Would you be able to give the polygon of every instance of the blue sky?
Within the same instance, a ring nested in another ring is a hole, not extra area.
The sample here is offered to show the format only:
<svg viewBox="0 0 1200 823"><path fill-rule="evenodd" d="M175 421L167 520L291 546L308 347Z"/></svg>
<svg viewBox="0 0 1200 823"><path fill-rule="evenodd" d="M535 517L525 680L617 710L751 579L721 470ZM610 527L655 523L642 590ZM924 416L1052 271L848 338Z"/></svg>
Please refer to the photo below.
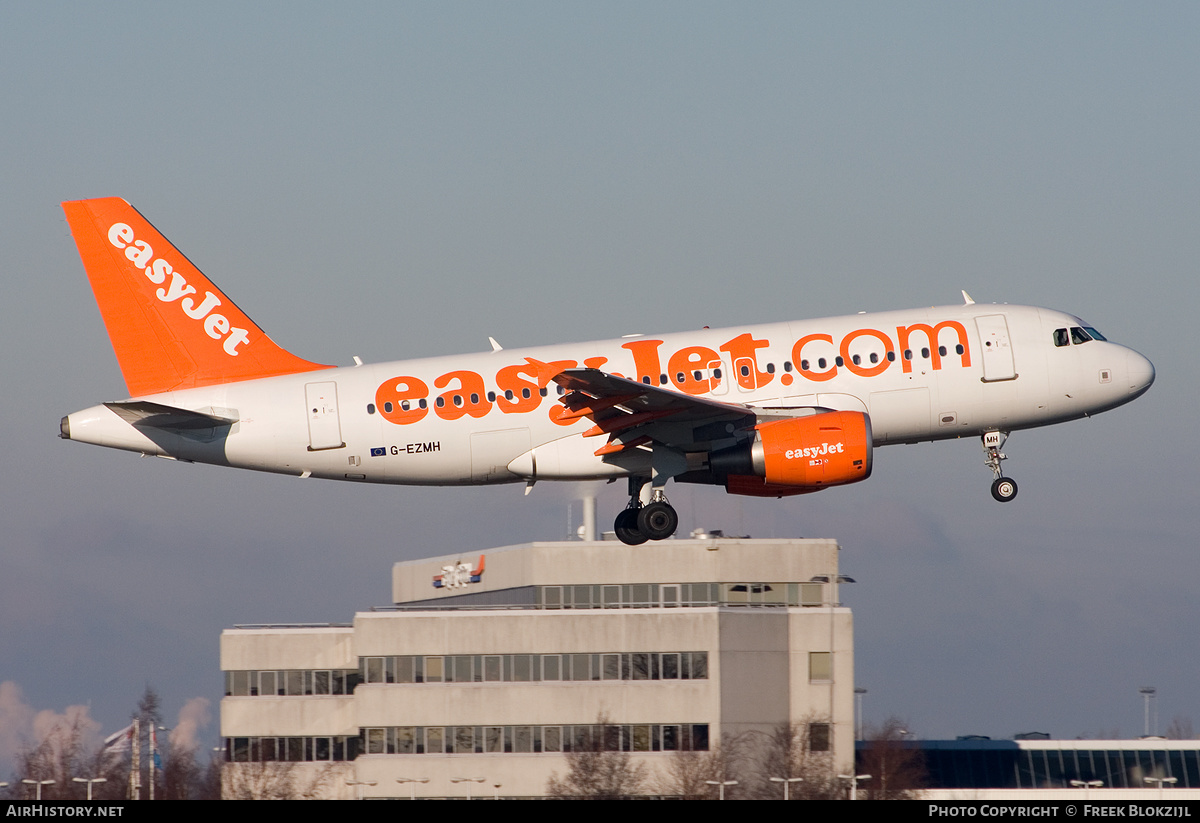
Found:
<svg viewBox="0 0 1200 823"><path fill-rule="evenodd" d="M148 680L174 711L191 697L220 698L217 634L234 623L348 620L356 609L386 602L392 561L565 535L571 500L593 489L606 522L623 501L615 486L473 489L366 488L167 463L56 440L59 417L126 391L60 209L61 200L114 195L130 200L282 345L309 359L342 364L486 349L489 334L509 347L957 302L963 287L978 301L1043 305L1073 312L1155 361L1159 381L1143 399L1095 419L1014 435L1006 450L1022 495L1007 507L993 503L977 441L882 449L869 483L786 501L741 500L706 487L673 492L684 523L755 535L838 538L857 629L857 671L869 722L896 713L919 735L1141 732L1140 685L1158 686L1162 729L1175 714L1200 719L1197 623L1196 345L1200 116L1199 6L1188 3L350 3L208 3L190 8L122 2L0 5L3 292L0 328L9 398L0 489L0 671L36 709L85 704L108 731L120 727Z"/></svg>

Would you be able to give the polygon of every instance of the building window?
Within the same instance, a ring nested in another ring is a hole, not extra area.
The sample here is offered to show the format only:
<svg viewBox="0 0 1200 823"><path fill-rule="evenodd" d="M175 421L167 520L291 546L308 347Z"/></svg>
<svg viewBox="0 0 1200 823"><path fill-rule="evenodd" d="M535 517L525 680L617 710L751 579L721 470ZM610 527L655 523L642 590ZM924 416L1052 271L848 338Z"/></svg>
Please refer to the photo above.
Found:
<svg viewBox="0 0 1200 823"><path fill-rule="evenodd" d="M489 655L361 657L361 682L376 684L415 684L483 682L510 682L632 680L644 681L708 679L708 652L659 652ZM338 672L314 672L310 682L321 688L339 688ZM227 672L227 690L236 688L249 689L247 675L257 673ZM359 672L351 672L354 676L357 685Z"/></svg>
<svg viewBox="0 0 1200 823"><path fill-rule="evenodd" d="M809 652L809 678L810 682L828 682L832 680L832 654L829 652Z"/></svg>
<svg viewBox="0 0 1200 823"><path fill-rule="evenodd" d="M635 584L609 584L536 587L536 608L549 610L568 609L604 609L704 607L735 604L739 605L792 607L821 605L820 584L764 581L760 582Z"/></svg>
<svg viewBox="0 0 1200 823"><path fill-rule="evenodd" d="M338 670L234 671L225 671L225 696L295 696L318 695L350 695L358 684L362 682L363 672L370 671L373 676L386 677L382 665L383 658L373 658L380 662L377 669L365 664L362 670Z"/></svg>
<svg viewBox="0 0 1200 823"><path fill-rule="evenodd" d="M800 605L806 607L814 607L823 605L823 584L810 582L798 584L799 594L798 600Z"/></svg>
<svg viewBox="0 0 1200 823"><path fill-rule="evenodd" d="M274 738L246 738L226 739L231 759L237 762L284 759L290 740L302 744L303 754L296 759L353 759L360 754L393 754L552 753L592 750L597 747L607 751L661 752L680 751L709 751L709 724L610 724L603 726L588 724L572 726L488 726L363 728L359 738L280 738L277 756Z"/></svg>
<svg viewBox="0 0 1200 823"><path fill-rule="evenodd" d="M828 752L831 748L830 732L831 732L830 724L826 723L810 723L808 729L809 750L813 752Z"/></svg>

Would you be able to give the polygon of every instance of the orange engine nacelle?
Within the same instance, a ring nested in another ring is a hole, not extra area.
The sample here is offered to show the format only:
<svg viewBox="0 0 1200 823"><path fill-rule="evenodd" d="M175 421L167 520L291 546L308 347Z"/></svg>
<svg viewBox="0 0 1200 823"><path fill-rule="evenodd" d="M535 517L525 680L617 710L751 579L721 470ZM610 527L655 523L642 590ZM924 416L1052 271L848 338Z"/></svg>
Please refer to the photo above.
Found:
<svg viewBox="0 0 1200 823"><path fill-rule="evenodd" d="M725 476L728 493L758 496L780 496L816 491L826 487L856 482L870 477L872 461L872 436L869 416L858 412L837 411L758 424L753 440L746 444L712 454L710 463L714 471Z"/></svg>

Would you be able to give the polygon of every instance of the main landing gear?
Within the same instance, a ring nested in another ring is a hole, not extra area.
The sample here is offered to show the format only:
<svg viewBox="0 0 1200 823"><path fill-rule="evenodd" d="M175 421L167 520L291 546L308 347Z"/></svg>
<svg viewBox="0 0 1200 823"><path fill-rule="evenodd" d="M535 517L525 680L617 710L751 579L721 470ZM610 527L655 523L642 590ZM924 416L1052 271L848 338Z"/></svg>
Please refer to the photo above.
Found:
<svg viewBox="0 0 1200 823"><path fill-rule="evenodd" d="M1000 463L1008 457L1000 451L1009 437L1009 432L990 431L983 434L981 438L983 448L985 452L985 463L992 471L995 478L991 488L991 493L994 499L1000 502L1008 502L1016 497L1018 490L1017 484L1010 478L1004 477Z"/></svg>
<svg viewBox="0 0 1200 823"><path fill-rule="evenodd" d="M639 545L649 540L661 540L672 536L677 529L679 520L677 512L666 499L663 489L653 489L649 502L643 504L641 497L646 481L639 478L630 478L630 503L616 518L614 526L617 537L626 545Z"/></svg>

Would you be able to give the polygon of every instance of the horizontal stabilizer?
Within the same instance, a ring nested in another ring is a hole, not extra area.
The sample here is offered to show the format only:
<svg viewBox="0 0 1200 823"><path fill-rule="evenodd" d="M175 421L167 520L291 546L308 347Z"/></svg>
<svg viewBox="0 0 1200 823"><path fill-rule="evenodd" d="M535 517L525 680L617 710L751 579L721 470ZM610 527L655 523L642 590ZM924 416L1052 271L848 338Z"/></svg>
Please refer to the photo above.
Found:
<svg viewBox="0 0 1200 823"><path fill-rule="evenodd" d="M142 428L146 427L179 431L191 431L232 426L238 420L146 401L132 401L130 402L109 402L103 404L131 425Z"/></svg>

